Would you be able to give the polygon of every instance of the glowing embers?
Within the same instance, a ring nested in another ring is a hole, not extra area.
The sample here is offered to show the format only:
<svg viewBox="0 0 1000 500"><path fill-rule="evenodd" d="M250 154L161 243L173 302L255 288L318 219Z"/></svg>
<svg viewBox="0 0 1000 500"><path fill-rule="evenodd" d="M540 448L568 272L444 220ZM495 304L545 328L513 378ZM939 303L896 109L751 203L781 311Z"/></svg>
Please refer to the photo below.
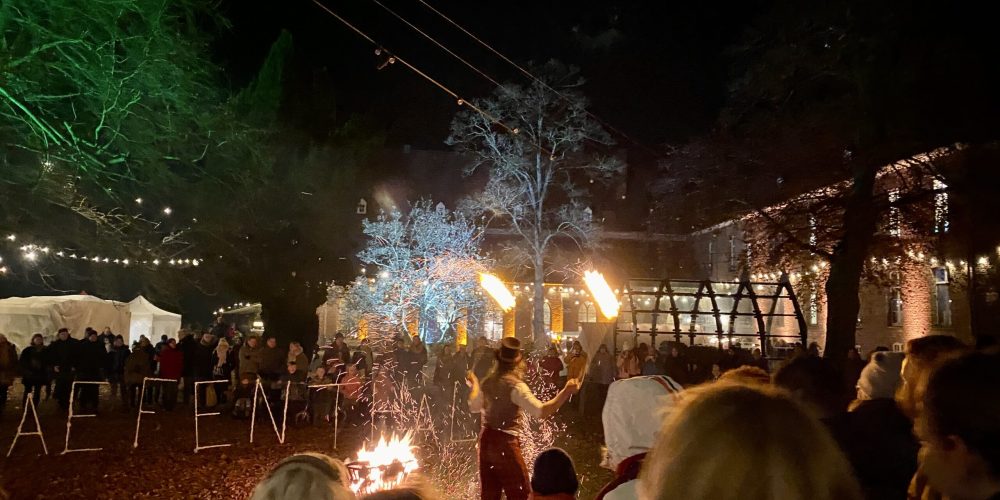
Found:
<svg viewBox="0 0 1000 500"><path fill-rule="evenodd" d="M383 434L375 447L370 449L363 447L358 452L357 459L347 465L351 476L351 488L355 493L362 495L395 488L404 482L407 476L419 468L419 464L414 453L415 447L411 445L412 434L408 432L398 439L394 433L387 441Z"/></svg>

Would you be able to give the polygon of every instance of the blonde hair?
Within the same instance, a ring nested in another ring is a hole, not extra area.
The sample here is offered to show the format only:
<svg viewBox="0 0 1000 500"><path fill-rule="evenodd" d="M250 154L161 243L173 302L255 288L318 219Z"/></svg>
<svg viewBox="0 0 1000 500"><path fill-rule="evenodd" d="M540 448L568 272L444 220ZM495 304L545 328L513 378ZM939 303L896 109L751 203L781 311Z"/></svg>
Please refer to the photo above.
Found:
<svg viewBox="0 0 1000 500"><path fill-rule="evenodd" d="M688 499L693 500L854 500L862 497L851 467L823 425L782 390L760 384L746 385L722 381L686 391L679 406L665 422L640 474L638 490L640 500Z"/></svg>
<svg viewBox="0 0 1000 500"><path fill-rule="evenodd" d="M355 500L355 495L347 487L350 481L346 466L340 461L319 453L298 453L287 458L275 466L267 477L262 480L254 489L251 500L296 500L300 499L321 500Z"/></svg>

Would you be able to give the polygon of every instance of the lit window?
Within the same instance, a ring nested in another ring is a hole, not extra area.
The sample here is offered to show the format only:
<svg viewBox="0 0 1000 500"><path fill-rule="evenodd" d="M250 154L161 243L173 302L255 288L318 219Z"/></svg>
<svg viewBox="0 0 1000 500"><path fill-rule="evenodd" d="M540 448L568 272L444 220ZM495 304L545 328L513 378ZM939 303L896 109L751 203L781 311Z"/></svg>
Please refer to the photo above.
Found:
<svg viewBox="0 0 1000 500"><path fill-rule="evenodd" d="M729 240L729 271L733 272L737 271L738 265L738 258L737 245L735 236L730 235Z"/></svg>
<svg viewBox="0 0 1000 500"><path fill-rule="evenodd" d="M581 304L578 310L578 323L593 323L597 321L596 309L593 303L588 301Z"/></svg>
<svg viewBox="0 0 1000 500"><path fill-rule="evenodd" d="M898 343L893 343L892 348L892 352L902 352L904 351L903 347L903 343L896 342Z"/></svg>
<svg viewBox="0 0 1000 500"><path fill-rule="evenodd" d="M361 215L366 215L367 213L367 201L363 198L361 198L358 203L356 209L356 214Z"/></svg>
<svg viewBox="0 0 1000 500"><path fill-rule="evenodd" d="M819 321L819 306L818 289L815 283L810 283L810 293L808 307L808 312L809 324L814 325L818 325Z"/></svg>
<svg viewBox="0 0 1000 500"><path fill-rule="evenodd" d="M714 240L709 240L708 245L708 260L707 267L710 272L713 268L714 248Z"/></svg>
<svg viewBox="0 0 1000 500"><path fill-rule="evenodd" d="M888 303L887 326L901 326L903 318L901 288L898 286L892 286L890 289L888 299Z"/></svg>
<svg viewBox="0 0 1000 500"><path fill-rule="evenodd" d="M947 233L949 228L949 201L947 192L943 192L948 186L942 181L935 179L933 182L933 189L940 192L936 192L934 196L934 233Z"/></svg>
<svg viewBox="0 0 1000 500"><path fill-rule="evenodd" d="M817 245L817 223L815 215L809 215L809 244L814 247Z"/></svg>
<svg viewBox="0 0 1000 500"><path fill-rule="evenodd" d="M892 236L900 236L900 212L899 207L893 205L899 200L899 189L894 188L888 191L888 198L891 205L889 209L889 234Z"/></svg>
<svg viewBox="0 0 1000 500"><path fill-rule="evenodd" d="M934 322L934 326L947 327L951 326L952 322L951 303L949 283L947 268L941 267L933 269L935 284L933 290Z"/></svg>

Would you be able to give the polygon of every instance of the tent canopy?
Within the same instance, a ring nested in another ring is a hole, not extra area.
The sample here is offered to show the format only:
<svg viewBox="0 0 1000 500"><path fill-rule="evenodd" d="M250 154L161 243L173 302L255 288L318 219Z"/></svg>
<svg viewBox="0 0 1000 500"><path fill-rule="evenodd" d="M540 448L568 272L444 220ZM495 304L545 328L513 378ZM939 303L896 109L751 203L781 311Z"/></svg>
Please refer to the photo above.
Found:
<svg viewBox="0 0 1000 500"><path fill-rule="evenodd" d="M28 345L33 334L41 333L48 343L54 339L59 328L67 327L74 338L82 338L85 328L92 327L99 331L105 327L110 327L113 332L125 335L129 330L130 316L129 305L121 302L106 300L88 295L66 295L58 296L15 297L0 300L0 333L4 333L12 343L22 348Z"/></svg>
<svg viewBox="0 0 1000 500"><path fill-rule="evenodd" d="M180 314L175 313L161 309L140 294L128 304L131 312L131 320L127 338L129 343L139 340L140 335L145 335L154 345L164 335L175 338L182 325L182 318Z"/></svg>

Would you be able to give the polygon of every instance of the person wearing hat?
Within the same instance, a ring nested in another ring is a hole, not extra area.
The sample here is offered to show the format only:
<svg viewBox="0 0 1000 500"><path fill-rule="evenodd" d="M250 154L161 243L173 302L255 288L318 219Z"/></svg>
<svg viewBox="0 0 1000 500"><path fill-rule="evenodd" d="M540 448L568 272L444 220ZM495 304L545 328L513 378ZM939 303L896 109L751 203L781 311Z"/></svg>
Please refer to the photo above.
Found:
<svg viewBox="0 0 1000 500"><path fill-rule="evenodd" d="M510 337L502 339L496 354L497 364L492 373L484 379L481 385L473 372L466 373L471 389L469 399L471 412L481 412L483 425L479 443L479 467L481 487L481 499L486 500L499 500L504 492L508 500L527 500L530 490L528 471L522 456L518 434L524 413L535 418L546 418L552 415L579 390L580 382L572 378L567 381L564 388L551 400L543 402L536 399L522 378L524 364L520 341L515 338Z"/></svg>

